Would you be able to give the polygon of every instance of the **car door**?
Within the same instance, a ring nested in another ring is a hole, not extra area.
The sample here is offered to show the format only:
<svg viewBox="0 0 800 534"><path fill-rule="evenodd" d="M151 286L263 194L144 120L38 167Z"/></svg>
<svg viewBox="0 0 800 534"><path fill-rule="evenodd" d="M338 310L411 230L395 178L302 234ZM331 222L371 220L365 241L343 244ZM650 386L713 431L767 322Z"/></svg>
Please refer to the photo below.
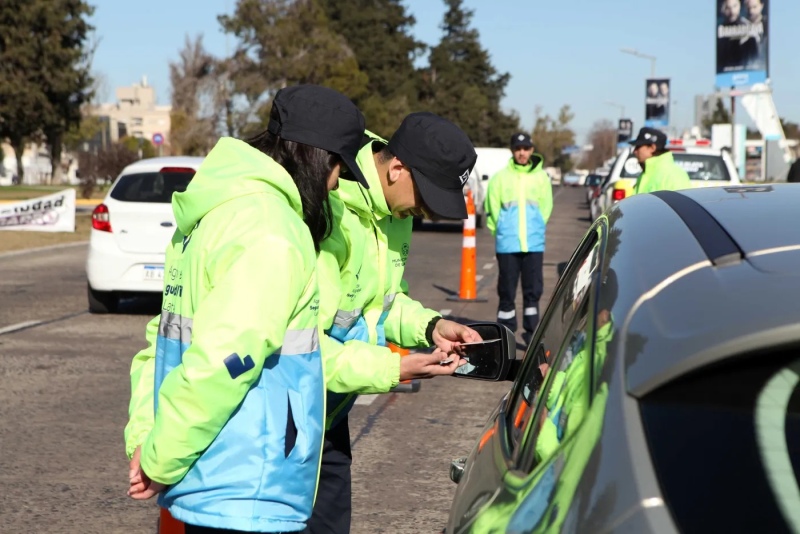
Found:
<svg viewBox="0 0 800 534"><path fill-rule="evenodd" d="M584 348L580 361L591 357L590 341L592 337L592 288L603 245L603 223L599 223L589 233L577 250L556 287L554 297L527 352L519 375L510 392L493 415L468 460L455 497L447 533L502 531L527 492L544 471L527 461L525 453L539 437L538 425L549 417L553 421L547 424L548 440L541 439L542 458L557 448L559 439L566 439L571 431L559 433L558 421L563 418L566 422L571 416L561 416L567 396L576 394L571 381L569 390L563 390L566 376L571 364ZM588 398L588 392L581 398Z"/></svg>

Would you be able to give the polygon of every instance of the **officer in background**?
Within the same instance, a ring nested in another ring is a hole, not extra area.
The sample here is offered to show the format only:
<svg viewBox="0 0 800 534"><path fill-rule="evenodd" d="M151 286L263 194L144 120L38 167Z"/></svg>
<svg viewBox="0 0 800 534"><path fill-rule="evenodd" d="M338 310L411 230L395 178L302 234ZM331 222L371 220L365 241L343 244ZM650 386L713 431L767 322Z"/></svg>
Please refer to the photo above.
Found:
<svg viewBox="0 0 800 534"><path fill-rule="evenodd" d="M662 131L653 128L645 127L640 130L636 139L629 143L634 147L633 153L644 170L635 183L633 195L663 190L675 190L688 189L692 187L690 179L687 173L675 163L672 153L666 149L667 137Z"/></svg>
<svg viewBox="0 0 800 534"><path fill-rule="evenodd" d="M485 205L488 227L496 239L496 253L499 270L498 287L499 303L497 321L515 332L517 328L515 300L518 280L522 278L523 298L523 338L528 344L539 321L539 300L543 292L543 259L546 225L552 211L552 188L549 176L543 169L544 157L534 152L534 146L529 135L522 133L512 135L510 146L513 156L506 167L495 175L489 182Z"/></svg>

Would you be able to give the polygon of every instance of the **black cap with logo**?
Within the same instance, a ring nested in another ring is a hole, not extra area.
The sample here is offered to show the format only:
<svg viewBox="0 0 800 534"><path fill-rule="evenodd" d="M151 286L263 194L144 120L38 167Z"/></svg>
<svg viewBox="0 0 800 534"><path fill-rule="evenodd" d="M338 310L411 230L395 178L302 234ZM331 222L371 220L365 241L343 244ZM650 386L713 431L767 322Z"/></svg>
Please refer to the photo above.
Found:
<svg viewBox="0 0 800 534"><path fill-rule="evenodd" d="M513 150L519 147L532 148L533 144L530 135L523 132L519 132L512 135L510 144L511 150Z"/></svg>
<svg viewBox="0 0 800 534"><path fill-rule="evenodd" d="M296 85L282 89L277 93L273 102L273 107L278 113L278 120L270 119L268 127L268 131L286 140L304 144L325 150L338 155L350 172L341 176L356 181L366 188L370 187L356 163L356 157L361 147L365 129L365 119L360 110L344 95L332 89L315 85Z"/></svg>
<svg viewBox="0 0 800 534"><path fill-rule="evenodd" d="M472 143L466 134L455 124L437 115L427 112L417 112L407 116L389 141L388 148L404 165L410 168L416 185L423 200L429 209L439 216L448 219L467 219L467 213L463 189L476 162L477 155Z"/></svg>
<svg viewBox="0 0 800 534"><path fill-rule="evenodd" d="M635 147L647 145L656 145L657 149L662 150L666 147L667 141L667 136L661 131L657 129L646 127L642 127L639 132L637 138L628 143Z"/></svg>

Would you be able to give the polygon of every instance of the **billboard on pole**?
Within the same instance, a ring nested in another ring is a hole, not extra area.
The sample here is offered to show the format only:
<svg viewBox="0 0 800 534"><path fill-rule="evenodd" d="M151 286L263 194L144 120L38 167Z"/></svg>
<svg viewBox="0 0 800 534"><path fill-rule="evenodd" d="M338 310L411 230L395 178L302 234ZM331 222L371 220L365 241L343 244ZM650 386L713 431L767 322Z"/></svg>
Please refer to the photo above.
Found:
<svg viewBox="0 0 800 534"><path fill-rule="evenodd" d="M716 87L725 87L749 86L758 83L764 83L768 78L768 8L769 0L716 0Z"/></svg>
<svg viewBox="0 0 800 534"><path fill-rule="evenodd" d="M628 119L620 119L618 123L617 138L617 143L620 144L626 143L632 139L633 135L633 124L632 120Z"/></svg>
<svg viewBox="0 0 800 534"><path fill-rule="evenodd" d="M662 128L669 126L670 100L670 79L666 78L652 78L646 80L645 115L645 127Z"/></svg>

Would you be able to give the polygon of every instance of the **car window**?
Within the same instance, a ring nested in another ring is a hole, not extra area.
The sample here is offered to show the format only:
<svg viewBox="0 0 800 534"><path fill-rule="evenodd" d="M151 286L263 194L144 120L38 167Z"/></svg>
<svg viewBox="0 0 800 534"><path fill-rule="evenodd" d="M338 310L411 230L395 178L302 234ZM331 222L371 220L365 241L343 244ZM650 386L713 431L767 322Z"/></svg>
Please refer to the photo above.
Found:
<svg viewBox="0 0 800 534"><path fill-rule="evenodd" d="M667 505L680 530L684 532L705 531L711 523L717 532L793 532L800 526L798 507L800 493L800 346L790 346L777 350L764 351L725 361L676 379L643 397L640 402L640 411L651 458Z"/></svg>
<svg viewBox="0 0 800 534"><path fill-rule="evenodd" d="M111 198L121 201L130 202L170 203L174 192L184 192L195 173L183 171L176 172L168 171L166 172L150 172L130 174L122 176L113 188L110 194Z"/></svg>
<svg viewBox="0 0 800 534"><path fill-rule="evenodd" d="M676 164L688 173L691 180L708 181L728 181L731 179L726 165L722 156L705 154L696 154L685 152L673 152L673 156ZM626 178L636 178L642 173L642 169L635 157L631 156L626 161L622 169L621 177Z"/></svg>
<svg viewBox="0 0 800 534"><path fill-rule="evenodd" d="M584 342L571 328L576 319L586 315L585 309L589 302L588 296L599 261L600 240L597 231L593 231L587 238L573 259L559 284L553 301L549 306L532 344L529 347L521 373L509 399L506 424L508 429L511 452L514 458L531 423L531 418L545 391L545 384L552 381L550 377L558 371L563 373L566 368L559 368L559 361L568 366ZM558 360L557 356L568 353L568 357Z"/></svg>

